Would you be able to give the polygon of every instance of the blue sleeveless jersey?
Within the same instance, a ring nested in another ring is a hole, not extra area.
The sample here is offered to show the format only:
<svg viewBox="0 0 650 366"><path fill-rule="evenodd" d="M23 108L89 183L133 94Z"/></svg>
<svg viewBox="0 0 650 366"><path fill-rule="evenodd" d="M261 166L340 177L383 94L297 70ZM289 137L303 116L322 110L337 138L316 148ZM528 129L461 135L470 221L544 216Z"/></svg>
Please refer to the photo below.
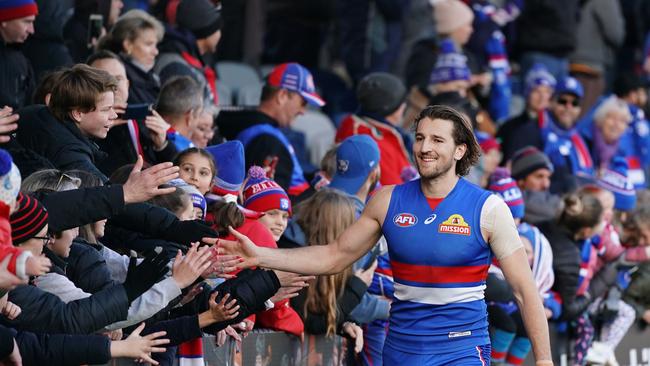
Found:
<svg viewBox="0 0 650 366"><path fill-rule="evenodd" d="M491 193L480 188L461 178L446 198L432 211L420 187L420 179L394 187L382 230L387 240L394 282L394 301L391 306L389 332L386 342L391 348L417 354L432 354L472 348L489 343L487 312L484 297L485 282L491 259L491 250L483 238L480 229L480 216L483 205Z"/></svg>
<svg viewBox="0 0 650 366"><path fill-rule="evenodd" d="M259 124L250 127L240 132L235 139L240 140L245 147L254 139L258 136L264 134L268 134L273 136L279 140L286 148L290 154L293 165L293 169L288 194L296 196L308 189L309 185L305 179L302 168L299 162L292 145L286 137L280 130L269 124Z"/></svg>

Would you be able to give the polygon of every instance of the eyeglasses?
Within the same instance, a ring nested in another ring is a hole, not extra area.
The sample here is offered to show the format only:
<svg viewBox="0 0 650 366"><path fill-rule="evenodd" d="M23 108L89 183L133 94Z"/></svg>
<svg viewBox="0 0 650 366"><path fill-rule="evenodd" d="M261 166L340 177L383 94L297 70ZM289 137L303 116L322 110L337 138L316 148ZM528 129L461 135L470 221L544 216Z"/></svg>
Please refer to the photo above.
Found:
<svg viewBox="0 0 650 366"><path fill-rule="evenodd" d="M34 236L33 239L39 239L43 241L43 245L46 246L52 242L53 238L50 236L44 237Z"/></svg>
<svg viewBox="0 0 650 366"><path fill-rule="evenodd" d="M565 106L572 105L573 107L577 107L580 105L580 101L577 99L558 98L557 101L558 104L565 105Z"/></svg>

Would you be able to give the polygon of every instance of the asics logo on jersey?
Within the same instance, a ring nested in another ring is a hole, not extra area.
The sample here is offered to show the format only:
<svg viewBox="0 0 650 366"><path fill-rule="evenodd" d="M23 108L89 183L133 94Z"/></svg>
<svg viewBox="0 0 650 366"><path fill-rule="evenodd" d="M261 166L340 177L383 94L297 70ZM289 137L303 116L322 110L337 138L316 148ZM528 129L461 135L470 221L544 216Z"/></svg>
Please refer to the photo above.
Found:
<svg viewBox="0 0 650 366"><path fill-rule="evenodd" d="M399 213L401 214L396 215L393 220L394 224L400 227L407 227L414 226L417 222L417 217L411 214L407 213Z"/></svg>
<svg viewBox="0 0 650 366"><path fill-rule="evenodd" d="M426 219L425 218L424 224L427 225L431 224L436 218L438 216L435 214L433 214L430 216Z"/></svg>
<svg viewBox="0 0 650 366"><path fill-rule="evenodd" d="M444 221L440 224L438 229L439 233L463 235L470 236L471 232L470 226L466 223L463 217L459 214L452 214L448 219Z"/></svg>

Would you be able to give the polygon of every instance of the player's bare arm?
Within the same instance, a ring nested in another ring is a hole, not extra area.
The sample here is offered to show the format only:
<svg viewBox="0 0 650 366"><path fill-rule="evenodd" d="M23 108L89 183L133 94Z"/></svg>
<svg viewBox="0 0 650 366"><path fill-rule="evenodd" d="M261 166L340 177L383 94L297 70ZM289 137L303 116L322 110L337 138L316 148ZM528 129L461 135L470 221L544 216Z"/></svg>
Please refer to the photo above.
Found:
<svg viewBox="0 0 650 366"><path fill-rule="evenodd" d="M237 255L243 258L242 267L257 266L297 273L318 275L338 273L353 263L371 249L381 236L381 229L388 207L393 186L387 186L379 190L370 201L359 219L345 231L335 242L322 246L310 246L292 249L275 249L259 247L254 244L245 236L230 228L237 241L208 238L204 238L204 242L217 245L221 248L223 253Z"/></svg>

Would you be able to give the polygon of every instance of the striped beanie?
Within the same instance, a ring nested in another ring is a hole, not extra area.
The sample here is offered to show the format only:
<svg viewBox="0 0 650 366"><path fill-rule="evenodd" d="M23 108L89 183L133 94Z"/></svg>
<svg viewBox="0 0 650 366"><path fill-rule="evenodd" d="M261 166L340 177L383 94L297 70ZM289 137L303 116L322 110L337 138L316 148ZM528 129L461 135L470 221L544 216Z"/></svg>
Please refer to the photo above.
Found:
<svg viewBox="0 0 650 366"><path fill-rule="evenodd" d="M0 22L8 21L22 18L30 16L34 16L38 14L38 9L36 4L34 0L0 0Z"/></svg>
<svg viewBox="0 0 650 366"><path fill-rule="evenodd" d="M20 193L18 196L16 211L10 216L11 232L13 244L18 245L30 239L38 234L48 223L48 213L44 206L36 199L28 195Z"/></svg>
<svg viewBox="0 0 650 366"><path fill-rule="evenodd" d="M599 186L613 193L615 198L614 208L621 211L632 211L636 206L636 192L632 183L628 175L628 163L623 157L614 157L610 163L610 166L602 172L598 182Z"/></svg>
<svg viewBox="0 0 650 366"><path fill-rule="evenodd" d="M292 211L291 202L286 192L274 181L267 178L264 169L258 166L252 166L248 171L249 176L243 193L244 207L248 209L260 212L265 212L270 210L277 209L288 212L291 216Z"/></svg>
<svg viewBox="0 0 650 366"><path fill-rule="evenodd" d="M525 209L523 196L521 191L514 180L511 177L507 169L505 168L497 168L493 174L490 177L488 185L488 189L503 199L510 209L514 218L524 218L524 209Z"/></svg>

